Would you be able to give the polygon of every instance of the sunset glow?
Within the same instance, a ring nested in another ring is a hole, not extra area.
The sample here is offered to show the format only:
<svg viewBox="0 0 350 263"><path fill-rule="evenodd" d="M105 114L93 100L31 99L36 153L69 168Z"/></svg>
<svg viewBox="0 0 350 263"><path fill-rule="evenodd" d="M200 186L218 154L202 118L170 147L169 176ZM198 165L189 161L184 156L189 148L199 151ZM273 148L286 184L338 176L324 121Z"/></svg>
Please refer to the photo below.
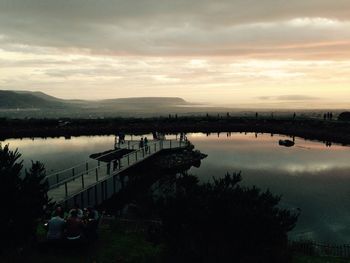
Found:
<svg viewBox="0 0 350 263"><path fill-rule="evenodd" d="M41 0L22 1L18 0L0 0L0 90L19 90L42 91L50 95L70 99L99 99L125 97L158 96L175 96L193 102L236 107L311 108L348 108L350 104L350 18L348 13L350 2L345 0L316 0L287 2L282 0L250 1L245 0L197 1L161 1L157 0L133 1L106 0L102 1L82 0L63 1Z"/></svg>

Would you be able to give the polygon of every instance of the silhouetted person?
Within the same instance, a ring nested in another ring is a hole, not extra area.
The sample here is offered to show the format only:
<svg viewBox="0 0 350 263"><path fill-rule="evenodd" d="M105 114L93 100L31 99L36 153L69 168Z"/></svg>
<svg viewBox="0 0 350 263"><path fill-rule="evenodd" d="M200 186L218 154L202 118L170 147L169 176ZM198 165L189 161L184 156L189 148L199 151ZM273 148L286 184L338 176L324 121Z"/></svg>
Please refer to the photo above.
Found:
<svg viewBox="0 0 350 263"><path fill-rule="evenodd" d="M47 240L51 242L56 242L62 240L63 236L63 232L66 224L64 219L63 218L63 211L61 207L57 207L55 213L55 215L49 220L48 225Z"/></svg>
<svg viewBox="0 0 350 263"><path fill-rule="evenodd" d="M257 120L258 116L258 112L255 113L255 117Z"/></svg>
<svg viewBox="0 0 350 263"><path fill-rule="evenodd" d="M113 160L113 171L115 171L119 166L119 164L118 160Z"/></svg>
<svg viewBox="0 0 350 263"><path fill-rule="evenodd" d="M144 147L144 141L143 137L142 137L139 143L139 147L140 149Z"/></svg>
<svg viewBox="0 0 350 263"><path fill-rule="evenodd" d="M125 134L123 133L119 133L119 137L118 135L119 139L119 144L124 144L125 142Z"/></svg>
<svg viewBox="0 0 350 263"><path fill-rule="evenodd" d="M142 149L142 154L144 155L145 154L145 150L144 146L145 146L144 140L142 137L139 144L139 149Z"/></svg>
<svg viewBox="0 0 350 263"><path fill-rule="evenodd" d="M180 141L187 141L187 137L185 133L180 133ZM206 135L208 136L210 134L207 133Z"/></svg>
<svg viewBox="0 0 350 263"><path fill-rule="evenodd" d="M144 144L146 152L147 153L149 149L148 145L148 141L147 137L145 137L144 142Z"/></svg>
<svg viewBox="0 0 350 263"><path fill-rule="evenodd" d="M323 118L325 121L327 118L327 114L325 112Z"/></svg>
<svg viewBox="0 0 350 263"><path fill-rule="evenodd" d="M81 218L78 217L78 213L77 210L73 210L71 213L71 218L70 216L67 220L67 239L70 240L80 240L82 237L83 232L83 228L84 226L82 221Z"/></svg>
<svg viewBox="0 0 350 263"><path fill-rule="evenodd" d="M156 132L152 132L153 139L156 140L158 139L158 137Z"/></svg>
<svg viewBox="0 0 350 263"><path fill-rule="evenodd" d="M87 210L87 220L86 231L86 235L89 240L93 240L97 239L97 232L99 220L99 216L98 211L94 209L91 207L90 206Z"/></svg>
<svg viewBox="0 0 350 263"><path fill-rule="evenodd" d="M294 121L296 118L296 113L294 112L293 117Z"/></svg>
<svg viewBox="0 0 350 263"><path fill-rule="evenodd" d="M76 212L78 217L81 218L83 217L83 212L80 208L78 204L73 205L75 206L69 211L70 218L75 210Z"/></svg>
<svg viewBox="0 0 350 263"><path fill-rule="evenodd" d="M106 166L107 170L107 174L110 174L111 164L109 161L107 164L107 168Z"/></svg>

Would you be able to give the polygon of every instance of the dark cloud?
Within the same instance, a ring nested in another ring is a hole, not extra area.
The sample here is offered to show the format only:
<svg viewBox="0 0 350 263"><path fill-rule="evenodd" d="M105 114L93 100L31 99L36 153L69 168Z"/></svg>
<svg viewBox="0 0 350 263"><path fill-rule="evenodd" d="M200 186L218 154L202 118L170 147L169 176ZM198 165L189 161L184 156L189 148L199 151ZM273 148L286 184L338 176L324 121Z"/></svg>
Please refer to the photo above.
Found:
<svg viewBox="0 0 350 263"><path fill-rule="evenodd" d="M309 17L313 18L322 17L344 21L350 20L348 13L350 2L346 0L331 1L327 0L292 1L280 0L228 0L224 1L198 0L123 0L70 0L66 1L48 0L0 0L0 34L5 36L0 45L10 47L14 44L63 48L74 48L86 51L115 55L245 55L270 57L276 55L297 57L302 53L317 56L329 54L329 46L338 48L338 40L350 39L350 33L347 26L317 26L328 21L319 20L314 24L309 21L298 21L306 27L301 31L297 22L290 25L283 22L296 18ZM311 45L320 42L328 42L326 46L317 48ZM344 52L349 52L350 43L341 46ZM304 47L303 43L308 43L312 46Z"/></svg>
<svg viewBox="0 0 350 263"><path fill-rule="evenodd" d="M338 101L349 102L349 93L346 87L349 82L350 62L350 1L346 0L217 0L55 0L0 0L0 89L35 89L66 98L104 98L108 96L146 96L153 94L168 96L183 94L189 101L210 101L230 104L235 100L243 105L259 103L273 105L311 106L316 104L329 105ZM300 95L279 96L282 94L296 94ZM330 95L329 89L335 90ZM320 96L319 101L314 95Z"/></svg>

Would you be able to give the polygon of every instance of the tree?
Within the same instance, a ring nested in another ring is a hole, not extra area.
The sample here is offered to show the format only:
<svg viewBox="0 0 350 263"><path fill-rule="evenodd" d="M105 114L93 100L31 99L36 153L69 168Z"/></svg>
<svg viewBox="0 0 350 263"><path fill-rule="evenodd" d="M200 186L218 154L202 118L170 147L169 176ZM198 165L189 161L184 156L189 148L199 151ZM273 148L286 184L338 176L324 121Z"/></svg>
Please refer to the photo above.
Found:
<svg viewBox="0 0 350 263"><path fill-rule="evenodd" d="M287 232L293 229L296 223L298 215L277 207L281 196L276 196L268 191L262 192L256 187L249 188L238 185L241 180L240 174L227 174L224 178L214 179L214 183L200 184L195 176L182 176L176 183L175 192L166 198L159 200L160 211L165 233L165 240L169 251L170 259L176 262L288 262L287 237Z"/></svg>
<svg viewBox="0 0 350 263"><path fill-rule="evenodd" d="M44 207L50 203L47 195L48 188L48 184L45 178L46 175L44 166L39 162L33 162L29 171L25 170L22 174L23 163L20 159L21 155L17 150L11 151L8 145L0 146L0 198L2 213L0 220L0 244L1 248L10 247L17 247L29 241L34 235L36 230L38 219L44 215L45 211Z"/></svg>
<svg viewBox="0 0 350 263"><path fill-rule="evenodd" d="M350 112L343 112L339 115L338 120L343 121L350 121Z"/></svg>

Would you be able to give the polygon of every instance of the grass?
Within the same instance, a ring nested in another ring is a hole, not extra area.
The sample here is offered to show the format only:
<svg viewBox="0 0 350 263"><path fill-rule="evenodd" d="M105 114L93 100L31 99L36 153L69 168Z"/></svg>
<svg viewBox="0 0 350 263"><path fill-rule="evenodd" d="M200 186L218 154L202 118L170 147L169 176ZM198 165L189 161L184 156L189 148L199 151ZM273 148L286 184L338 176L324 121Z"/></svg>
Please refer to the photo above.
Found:
<svg viewBox="0 0 350 263"><path fill-rule="evenodd" d="M350 261L350 259L344 259L336 257L323 257L311 256L295 255L293 262L294 263L349 263Z"/></svg>
<svg viewBox="0 0 350 263"><path fill-rule="evenodd" d="M24 262L47 263L108 263L148 263L146 262L158 263L162 262L164 247L161 245L154 245L146 240L145 235L141 233L127 233L120 228L117 224L101 224L99 231L99 239L95 243L85 247L77 248L41 248L30 250L20 256L14 257L0 257L0 263ZM350 259L345 259L334 257L319 257L313 256L295 255L292 263L350 263ZM39 228L37 233L43 237L46 233L44 229Z"/></svg>
<svg viewBox="0 0 350 263"><path fill-rule="evenodd" d="M103 240L98 247L98 252L96 256L99 262L107 263L112 262L114 263L119 261L122 262L136 262L140 263L147 262L161 262L162 246L156 246L146 241L144 235L135 233L130 233L128 234L124 233L117 228L112 227L112 231L113 235L111 235L108 229L102 230L101 237Z"/></svg>
<svg viewBox="0 0 350 263"><path fill-rule="evenodd" d="M115 226L107 224L103 224L100 228L98 241L88 246L79 248L40 248L29 251L20 256L14 257L0 258L1 263L13 262L58 263L128 263L161 262L163 248L159 245L155 246L151 243L146 241L143 234L133 233L125 233Z"/></svg>

